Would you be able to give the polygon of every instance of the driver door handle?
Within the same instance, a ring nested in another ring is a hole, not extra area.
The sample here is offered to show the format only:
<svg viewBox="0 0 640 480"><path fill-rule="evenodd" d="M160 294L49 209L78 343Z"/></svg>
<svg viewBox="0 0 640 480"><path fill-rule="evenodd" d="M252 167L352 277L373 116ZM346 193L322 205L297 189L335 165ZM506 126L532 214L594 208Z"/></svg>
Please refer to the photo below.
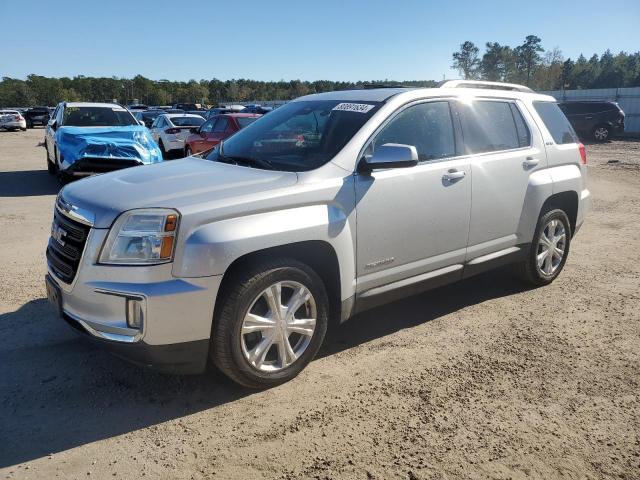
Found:
<svg viewBox="0 0 640 480"><path fill-rule="evenodd" d="M466 172L461 170L452 169L447 172L447 173L443 175L442 180L446 183L450 183L460 179L462 179L466 176Z"/></svg>
<svg viewBox="0 0 640 480"><path fill-rule="evenodd" d="M531 168L539 164L539 159L532 157L526 157L525 161L523 162L523 166L526 168Z"/></svg>

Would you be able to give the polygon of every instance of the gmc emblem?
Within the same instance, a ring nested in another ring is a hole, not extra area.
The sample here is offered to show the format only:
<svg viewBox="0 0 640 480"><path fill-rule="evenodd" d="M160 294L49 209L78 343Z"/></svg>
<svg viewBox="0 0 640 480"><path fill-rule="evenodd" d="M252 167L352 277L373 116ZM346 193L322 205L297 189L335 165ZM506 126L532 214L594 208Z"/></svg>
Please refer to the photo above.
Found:
<svg viewBox="0 0 640 480"><path fill-rule="evenodd" d="M52 224L51 230L51 234L52 238L56 240L61 246L65 246L65 243L63 239L67 234L67 233L64 229L57 225L54 220Z"/></svg>

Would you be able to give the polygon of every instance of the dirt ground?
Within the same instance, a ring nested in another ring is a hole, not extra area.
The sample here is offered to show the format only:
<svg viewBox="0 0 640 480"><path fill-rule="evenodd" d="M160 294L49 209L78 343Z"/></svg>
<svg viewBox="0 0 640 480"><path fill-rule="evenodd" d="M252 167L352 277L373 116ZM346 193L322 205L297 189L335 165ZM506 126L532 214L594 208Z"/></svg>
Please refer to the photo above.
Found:
<svg viewBox="0 0 640 480"><path fill-rule="evenodd" d="M588 146L590 185L594 198L593 209L574 242L566 268L554 285L525 291L505 269L367 312L333 332L319 357L293 382L259 393L238 388L216 373L197 377L165 377L127 364L85 343L53 314L44 297L45 249L58 184L46 174L42 128L0 135L0 477L11 478L306 479L524 479L639 479L640 471L640 142L624 141Z"/></svg>

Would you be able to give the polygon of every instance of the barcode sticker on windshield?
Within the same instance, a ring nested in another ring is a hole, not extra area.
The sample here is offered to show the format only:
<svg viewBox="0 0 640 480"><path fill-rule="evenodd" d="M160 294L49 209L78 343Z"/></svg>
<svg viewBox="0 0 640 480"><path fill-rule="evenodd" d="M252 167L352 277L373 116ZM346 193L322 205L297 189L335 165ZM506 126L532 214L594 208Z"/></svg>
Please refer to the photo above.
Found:
<svg viewBox="0 0 640 480"><path fill-rule="evenodd" d="M340 103L331 110L346 111L362 113L366 113L370 111L374 106L374 105L354 103Z"/></svg>

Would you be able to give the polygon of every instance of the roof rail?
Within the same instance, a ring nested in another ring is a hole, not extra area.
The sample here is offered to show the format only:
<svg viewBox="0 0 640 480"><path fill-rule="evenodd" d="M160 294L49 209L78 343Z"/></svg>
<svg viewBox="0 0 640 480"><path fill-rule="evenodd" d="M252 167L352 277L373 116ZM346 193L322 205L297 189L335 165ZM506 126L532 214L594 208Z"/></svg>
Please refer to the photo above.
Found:
<svg viewBox="0 0 640 480"><path fill-rule="evenodd" d="M373 83L365 83L361 86L365 89L370 89L391 88L412 88L406 85L396 84Z"/></svg>
<svg viewBox="0 0 640 480"><path fill-rule="evenodd" d="M447 80L438 85L441 88L470 88L489 89L504 90L525 92L530 93L535 93L532 89L523 85L499 82L472 80Z"/></svg>

